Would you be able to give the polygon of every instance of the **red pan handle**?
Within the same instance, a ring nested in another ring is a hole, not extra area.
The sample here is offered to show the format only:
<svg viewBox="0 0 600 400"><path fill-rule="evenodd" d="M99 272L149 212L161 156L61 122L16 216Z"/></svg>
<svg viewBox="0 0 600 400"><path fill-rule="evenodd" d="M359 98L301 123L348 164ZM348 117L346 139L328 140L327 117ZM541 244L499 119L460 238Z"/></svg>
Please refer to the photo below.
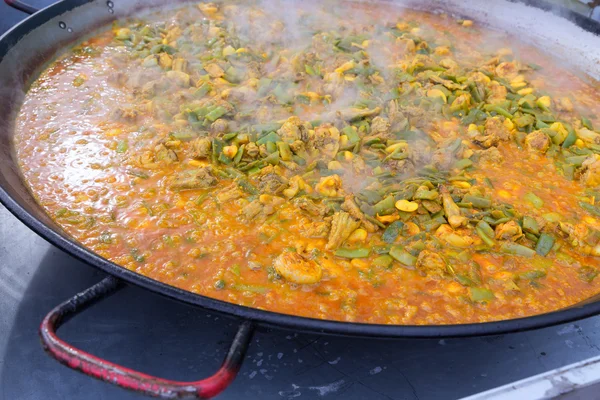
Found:
<svg viewBox="0 0 600 400"><path fill-rule="evenodd" d="M40 10L28 4L18 0L4 0L6 4L13 8L31 15L38 11Z"/></svg>
<svg viewBox="0 0 600 400"><path fill-rule="evenodd" d="M43 347L49 354L68 367L79 371L85 374L112 384L144 394L167 399L194 398L206 399L215 396L224 390L234 379L240 368L254 331L254 324L249 320L244 321L239 328L222 365L214 375L198 381L188 382L172 381L152 376L120 366L92 355L76 348L59 338L56 333L62 324L95 303L109 296L125 286L123 282L116 278L110 276L54 308L44 319L40 328L40 334Z"/></svg>

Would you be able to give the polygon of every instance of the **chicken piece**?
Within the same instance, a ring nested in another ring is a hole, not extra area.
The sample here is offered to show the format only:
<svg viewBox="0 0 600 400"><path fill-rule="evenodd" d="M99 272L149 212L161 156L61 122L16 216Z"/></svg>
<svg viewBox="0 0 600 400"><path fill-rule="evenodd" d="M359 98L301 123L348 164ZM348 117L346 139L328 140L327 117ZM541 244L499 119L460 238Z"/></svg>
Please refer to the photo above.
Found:
<svg viewBox="0 0 600 400"><path fill-rule="evenodd" d="M471 131L477 134L472 138L472 142L476 144L485 149L492 147L498 146L500 139L496 135L477 132Z"/></svg>
<svg viewBox="0 0 600 400"><path fill-rule="evenodd" d="M573 224L560 222L558 226L558 233L564 237L570 245L577 248L583 254L595 256L600 256L600 242L598 239L599 236L597 231L582 223L574 225Z"/></svg>
<svg viewBox="0 0 600 400"><path fill-rule="evenodd" d="M223 119L218 119L212 123L211 126L211 132L214 134L228 133L227 132L229 128L229 123L227 120Z"/></svg>
<svg viewBox="0 0 600 400"><path fill-rule="evenodd" d="M497 116L496 117L488 118L485 123L485 129L484 131L486 135L492 135L496 136L500 140L505 141L510 139L510 133L508 129L504 123L505 118Z"/></svg>
<svg viewBox="0 0 600 400"><path fill-rule="evenodd" d="M316 216L324 216L327 212L327 208L322 204L318 204L312 200L305 197L300 197L292 200L292 204L306 212L311 215Z"/></svg>
<svg viewBox="0 0 600 400"><path fill-rule="evenodd" d="M507 89L505 86L493 81L489 86L490 94L487 99L489 103L493 104L501 102L506 100L507 93Z"/></svg>
<svg viewBox="0 0 600 400"><path fill-rule="evenodd" d="M212 144L210 139L206 138L197 138L190 143L191 149L191 157L198 159L203 159L209 157L211 154Z"/></svg>
<svg viewBox="0 0 600 400"><path fill-rule="evenodd" d="M475 153L479 158L479 163L495 164L500 164L505 160L499 150L495 147L491 147L484 150L476 150Z"/></svg>
<svg viewBox="0 0 600 400"><path fill-rule="evenodd" d="M445 186L441 185L439 187L440 192L442 195L443 207L448 221L451 227L455 229L467 223L467 218L461 215L460 208L456 204L452 198L448 190Z"/></svg>
<svg viewBox="0 0 600 400"><path fill-rule="evenodd" d="M178 174L170 181L170 189L180 191L184 190L205 189L215 185L217 183L217 179L212 175L210 167L204 167L196 169L184 171Z"/></svg>
<svg viewBox="0 0 600 400"><path fill-rule="evenodd" d="M288 186L288 180L284 177L273 171L274 172L270 172L264 173L259 177L258 187L261 192L271 194L278 194L284 191Z"/></svg>
<svg viewBox="0 0 600 400"><path fill-rule="evenodd" d="M165 144L158 144L154 149L154 158L156 162L163 162L166 164L171 164L178 161L177 154L173 150L168 148Z"/></svg>
<svg viewBox="0 0 600 400"><path fill-rule="evenodd" d="M307 259L295 252L284 252L276 258L273 265L278 274L279 274L286 280L298 284L314 284L320 281L322 277L322 269L320 265L313 260Z"/></svg>
<svg viewBox="0 0 600 400"><path fill-rule="evenodd" d="M360 226L360 222L353 219L347 212L341 211L335 213L332 220L332 225L328 241L326 245L326 250L333 250L337 248L349 237L352 232Z"/></svg>
<svg viewBox="0 0 600 400"><path fill-rule="evenodd" d="M264 207L263 204L261 204L259 200L253 200L253 201L249 203L241 209L240 214L248 221L250 221L256 217L262 212Z"/></svg>
<svg viewBox="0 0 600 400"><path fill-rule="evenodd" d="M514 78L518 75L519 71L519 67L516 61L512 61L510 62L503 62L498 65L495 70L496 74L497 75L502 78L506 78L506 79L510 80Z"/></svg>
<svg viewBox="0 0 600 400"><path fill-rule="evenodd" d="M325 125L323 125L309 132L309 137L306 145L306 149L312 158L313 157L322 160L329 161L335 157L339 149L339 144L340 134L337 128Z"/></svg>
<svg viewBox="0 0 600 400"><path fill-rule="evenodd" d="M283 191L284 196L289 199L297 195L299 191L303 191L307 193L311 193L312 189L310 185L304 181L301 175L294 175L289 181L289 187Z"/></svg>
<svg viewBox="0 0 600 400"><path fill-rule="evenodd" d="M525 139L525 144L528 150L534 152L538 152L545 153L548 149L550 145L550 139L545 133L540 130L536 130L528 134Z"/></svg>
<svg viewBox="0 0 600 400"><path fill-rule="evenodd" d="M437 276L443 276L446 271L446 264L443 258L439 254L428 250L424 250L419 253L415 266L418 271L424 275Z"/></svg>
<svg viewBox="0 0 600 400"><path fill-rule="evenodd" d="M135 121L139 115L139 111L132 106L119 106L111 112L110 116L112 120L119 121Z"/></svg>
<svg viewBox="0 0 600 400"><path fill-rule="evenodd" d="M378 231L378 226L368 220L355 202L353 195L348 195L345 199L341 206L342 210L347 212L354 218L361 221L362 224L366 231L372 233Z"/></svg>
<svg viewBox="0 0 600 400"><path fill-rule="evenodd" d="M373 119L371 124L371 128L370 137L378 137L386 139L392 139L393 134L390 132L391 125L388 118L378 116Z"/></svg>
<svg viewBox="0 0 600 400"><path fill-rule="evenodd" d="M168 80L172 82L177 84L180 88L181 87L185 88L190 86L190 75L184 72L171 70L166 72L166 76Z"/></svg>
<svg viewBox="0 0 600 400"><path fill-rule="evenodd" d="M595 187L600 186L600 155L596 154L592 154L585 159L582 164L581 173L581 180L586 186L591 187Z"/></svg>
<svg viewBox="0 0 600 400"><path fill-rule="evenodd" d="M332 197L340 196L342 191L341 187L342 185L342 181L339 175L336 174L324 177L321 177L319 182L314 189L319 193L325 196Z"/></svg>
<svg viewBox="0 0 600 400"><path fill-rule="evenodd" d="M303 233L305 237L316 238L324 238L328 237L331 228L331 224L329 220L325 220L320 222L313 222L305 226Z"/></svg>
<svg viewBox="0 0 600 400"><path fill-rule="evenodd" d="M218 201L221 203L225 203L244 197L244 192L242 192L237 184L233 183L219 192L216 196Z"/></svg>
<svg viewBox="0 0 600 400"><path fill-rule="evenodd" d="M521 227L514 221L510 221L497 225L495 229L495 238L498 240L506 240L515 241L522 237L523 235Z"/></svg>
<svg viewBox="0 0 600 400"><path fill-rule="evenodd" d="M224 70L217 64L215 63L210 63L212 64L205 65L204 68L211 78L220 78L224 76L225 74Z"/></svg>
<svg viewBox="0 0 600 400"><path fill-rule="evenodd" d="M310 123L306 123L301 121L297 116L292 116L287 119L279 130L277 130L277 134L280 136L283 141L288 143L292 143L298 140L302 142L306 142L309 136L308 131L312 128Z"/></svg>

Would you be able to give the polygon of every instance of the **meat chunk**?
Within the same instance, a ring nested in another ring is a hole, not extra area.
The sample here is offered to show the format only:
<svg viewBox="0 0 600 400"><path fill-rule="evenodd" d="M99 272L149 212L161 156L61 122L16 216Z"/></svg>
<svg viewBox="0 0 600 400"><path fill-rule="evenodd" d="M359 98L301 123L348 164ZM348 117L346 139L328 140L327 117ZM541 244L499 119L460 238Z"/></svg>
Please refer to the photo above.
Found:
<svg viewBox="0 0 600 400"><path fill-rule="evenodd" d="M307 259L295 252L284 252L277 257L274 262L274 269L286 280L298 284L313 284L319 282L322 276L322 270L320 265L313 260Z"/></svg>
<svg viewBox="0 0 600 400"><path fill-rule="evenodd" d="M339 149L339 144L340 134L337 128L325 125L322 125L309 133L309 137L306 145L306 149L312 157L323 160L328 161L334 158Z"/></svg>
<svg viewBox="0 0 600 400"><path fill-rule="evenodd" d="M300 197L292 200L292 203L297 207L301 209L311 215L316 216L323 216L326 214L327 210L325 206L321 204L318 204L312 200L305 197Z"/></svg>
<svg viewBox="0 0 600 400"><path fill-rule="evenodd" d="M505 117L497 117L488 118L485 123L485 135L492 135L496 136L500 140L505 141L510 139L510 133L508 129L504 124Z"/></svg>
<svg viewBox="0 0 600 400"><path fill-rule="evenodd" d="M391 125L388 118L378 116L373 119L371 124L371 128L370 137L378 137L386 139L391 139L392 137L390 129Z"/></svg>
<svg viewBox="0 0 600 400"><path fill-rule="evenodd" d="M220 203L226 203L233 200L244 197L244 194L236 183L233 183L219 192L216 197Z"/></svg>
<svg viewBox="0 0 600 400"><path fill-rule="evenodd" d="M550 139L545 133L540 130L536 130L527 135L525 139L525 145L529 151L545 153L548 149L550 145Z"/></svg>
<svg viewBox="0 0 600 400"><path fill-rule="evenodd" d="M439 254L432 251L426 250L422 250L419 254L415 265L417 270L423 275L436 276L443 276L446 271L446 264L443 258Z"/></svg>
<svg viewBox="0 0 600 400"><path fill-rule="evenodd" d="M333 250L339 247L350 235L350 234L360 226L360 222L352 218L349 213L342 211L334 213L331 230L329 236L328 242L326 245L326 249Z"/></svg>
<svg viewBox="0 0 600 400"><path fill-rule="evenodd" d="M341 207L342 209L350 214L354 218L361 221L362 224L367 231L372 233L378 231L378 226L368 220L355 202L353 195L347 195Z"/></svg>
<svg viewBox="0 0 600 400"><path fill-rule="evenodd" d="M475 151L479 158L479 162L484 163L495 164L500 164L505 160L499 150L495 147L491 147L487 149Z"/></svg>
<svg viewBox="0 0 600 400"><path fill-rule="evenodd" d="M258 184L258 187L261 192L271 194L278 194L288 187L288 180L284 177L275 172L269 172L260 176Z"/></svg>
<svg viewBox="0 0 600 400"><path fill-rule="evenodd" d="M191 142L190 147L191 145L191 157L199 159L203 159L208 157L211 155L211 151L212 147L211 140L207 138L197 138Z"/></svg>
<svg viewBox="0 0 600 400"><path fill-rule="evenodd" d="M329 220L325 220L320 222L314 222L307 225L303 233L306 237L315 238L323 238L328 237L331 228L331 224Z"/></svg>
<svg viewBox="0 0 600 400"><path fill-rule="evenodd" d="M277 130L277 134L281 137L282 140L288 143L292 143L298 140L305 142L308 140L308 133L312 126L308 123L303 122L296 116L292 116L287 119L279 130Z"/></svg>
<svg viewBox="0 0 600 400"><path fill-rule="evenodd" d="M519 71L519 67L516 61L509 62L502 62L496 67L495 71L498 76L503 78L510 79L514 78L518 75Z"/></svg>
<svg viewBox="0 0 600 400"><path fill-rule="evenodd" d="M586 158L582 164L581 180L585 185L589 187L593 187L600 186L600 155L596 154L592 154Z"/></svg>
<svg viewBox="0 0 600 400"><path fill-rule="evenodd" d="M172 179L170 183L170 188L173 190L184 190L205 189L215 185L217 183L217 179L212 175L210 167L205 167L194 170L189 170L181 172Z"/></svg>
<svg viewBox="0 0 600 400"><path fill-rule="evenodd" d="M514 221L510 221L496 226L495 231L495 235L496 239L501 240L506 240L515 241L522 237L523 235L521 227Z"/></svg>
<svg viewBox="0 0 600 400"><path fill-rule="evenodd" d="M332 197L339 196L341 193L342 179L336 174L329 176L325 177L321 177L319 183L316 185L315 190L322 195Z"/></svg>

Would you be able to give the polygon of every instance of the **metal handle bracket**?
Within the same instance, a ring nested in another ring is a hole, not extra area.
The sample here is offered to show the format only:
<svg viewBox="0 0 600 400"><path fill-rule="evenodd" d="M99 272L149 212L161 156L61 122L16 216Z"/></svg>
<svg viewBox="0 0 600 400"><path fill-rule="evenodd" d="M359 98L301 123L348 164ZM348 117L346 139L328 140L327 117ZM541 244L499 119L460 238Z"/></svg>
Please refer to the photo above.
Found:
<svg viewBox="0 0 600 400"><path fill-rule="evenodd" d="M56 332L67 321L92 305L116 292L125 286L119 279L110 276L54 308L44 319L40 328L40 336L44 349L53 357L68 367L98 379L144 394L166 399L197 398L205 399L213 397L223 391L235 378L240 368L254 331L253 321L247 320L240 325L226 357L221 366L215 374L205 379L191 382L174 381L148 375L107 361L76 348L59 338Z"/></svg>

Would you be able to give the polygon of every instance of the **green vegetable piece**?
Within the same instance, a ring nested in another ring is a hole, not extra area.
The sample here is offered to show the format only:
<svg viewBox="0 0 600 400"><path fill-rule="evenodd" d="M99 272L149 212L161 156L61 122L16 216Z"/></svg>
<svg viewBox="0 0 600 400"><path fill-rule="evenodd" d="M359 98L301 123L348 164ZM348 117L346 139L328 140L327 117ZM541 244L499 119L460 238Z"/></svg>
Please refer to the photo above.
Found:
<svg viewBox="0 0 600 400"><path fill-rule="evenodd" d="M586 128L590 130L594 130L594 128L592 122L587 118L582 116L581 119L582 125Z"/></svg>
<svg viewBox="0 0 600 400"><path fill-rule="evenodd" d="M119 153L125 153L128 149L128 144L127 140L121 140L123 141L119 141L116 148L116 152Z"/></svg>
<svg viewBox="0 0 600 400"><path fill-rule="evenodd" d="M546 276L546 272L542 270L531 270L522 273L517 276L521 279L532 280L533 280L541 278Z"/></svg>
<svg viewBox="0 0 600 400"><path fill-rule="evenodd" d="M465 195L462 200L463 203L470 203L476 208L490 208L493 202L489 199L477 196L471 195Z"/></svg>
<svg viewBox="0 0 600 400"><path fill-rule="evenodd" d="M226 282L224 280L220 279L216 281L214 285L215 289L220 290L224 289L226 285Z"/></svg>
<svg viewBox="0 0 600 400"><path fill-rule="evenodd" d="M578 275L579 279L585 282L590 283L594 280L599 273L597 269L593 267L589 266L583 266L578 269Z"/></svg>
<svg viewBox="0 0 600 400"><path fill-rule="evenodd" d="M336 250L334 254L338 257L347 258L365 258L369 256L370 254L370 249L366 248L349 249L341 248L337 250Z"/></svg>
<svg viewBox="0 0 600 400"><path fill-rule="evenodd" d="M540 236L536 245L535 251L539 254L543 256L546 256L551 250L553 246L555 241L553 237L545 233L541 233Z"/></svg>
<svg viewBox="0 0 600 400"><path fill-rule="evenodd" d="M580 207L584 208L583 209L596 216L600 216L600 208L588 203L584 202L579 202Z"/></svg>
<svg viewBox="0 0 600 400"><path fill-rule="evenodd" d="M263 294L269 291L268 287L256 285L239 284L235 284L232 289L243 292L247 292L258 293Z"/></svg>
<svg viewBox="0 0 600 400"><path fill-rule="evenodd" d="M397 238L400 234L404 225L405 224L401 221L394 221L387 227L382 236L383 241L387 243L394 243Z"/></svg>
<svg viewBox="0 0 600 400"><path fill-rule="evenodd" d="M454 165L453 167L456 169L465 169L472 166L473 164L473 163L470 159L466 158L464 159L458 160Z"/></svg>
<svg viewBox="0 0 600 400"><path fill-rule="evenodd" d="M205 118L212 122L213 122L227 113L228 111L225 107L219 106L218 106L207 114L206 114Z"/></svg>
<svg viewBox="0 0 600 400"><path fill-rule="evenodd" d="M562 144L562 148L568 148L574 144L576 142L577 138L576 132L571 128L570 130L569 128L569 132Z"/></svg>
<svg viewBox="0 0 600 400"><path fill-rule="evenodd" d="M395 204L394 197L392 196L388 196L374 205L373 207L376 214L381 215L386 215L390 214L395 211Z"/></svg>
<svg viewBox="0 0 600 400"><path fill-rule="evenodd" d="M543 200L536 195L530 192L524 195L524 199L533 205L537 209L541 208L544 204Z"/></svg>
<svg viewBox="0 0 600 400"><path fill-rule="evenodd" d="M401 246L395 246L390 249L389 255L399 262L405 265L410 266L415 266L417 258L413 256L409 253L404 250Z"/></svg>
<svg viewBox="0 0 600 400"><path fill-rule="evenodd" d="M347 136L350 143L353 144L360 142L360 138L355 127L351 126L347 126L341 130Z"/></svg>
<svg viewBox="0 0 600 400"><path fill-rule="evenodd" d="M293 156L292 152L288 143L282 142L277 142L277 148L278 148L281 160L286 161L291 161Z"/></svg>
<svg viewBox="0 0 600 400"><path fill-rule="evenodd" d="M257 145L262 145L271 142L275 143L282 140L281 139L279 135L278 136L275 132L271 132L266 135L259 138L256 142Z"/></svg>
<svg viewBox="0 0 600 400"><path fill-rule="evenodd" d="M379 256L374 259L373 258L372 265L374 266L383 268L387 268L392 264L393 260L393 258L389 255L385 254Z"/></svg>
<svg viewBox="0 0 600 400"><path fill-rule="evenodd" d="M524 231L529 232L535 234L539 234L539 226L537 222L534 218L528 216L524 216L523 219L522 226Z"/></svg>
<svg viewBox="0 0 600 400"><path fill-rule="evenodd" d="M495 299L495 297L492 291L485 288L474 287L470 288L470 297L472 301L477 302L488 302Z"/></svg>
<svg viewBox="0 0 600 400"><path fill-rule="evenodd" d="M527 257L533 257L536 253L534 250L519 244L511 242L504 242L500 247L500 252L507 254L520 256Z"/></svg>

